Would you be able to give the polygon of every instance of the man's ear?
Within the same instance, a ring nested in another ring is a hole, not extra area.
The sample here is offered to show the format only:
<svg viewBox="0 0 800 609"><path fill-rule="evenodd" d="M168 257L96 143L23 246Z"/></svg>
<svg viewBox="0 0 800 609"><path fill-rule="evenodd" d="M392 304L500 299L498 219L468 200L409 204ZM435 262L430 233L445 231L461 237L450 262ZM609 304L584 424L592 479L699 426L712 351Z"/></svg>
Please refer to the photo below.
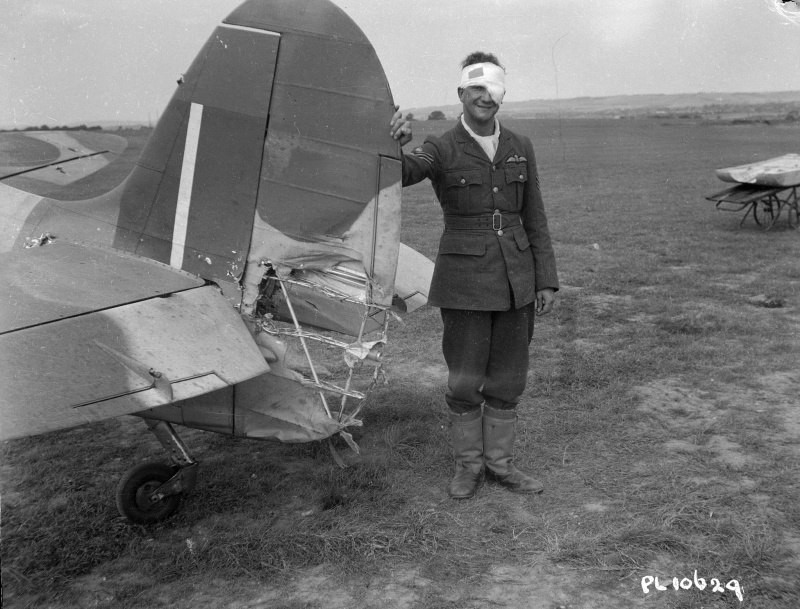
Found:
<svg viewBox="0 0 800 609"><path fill-rule="evenodd" d="M463 94L464 89L460 87L457 90L458 96L460 100Z"/></svg>

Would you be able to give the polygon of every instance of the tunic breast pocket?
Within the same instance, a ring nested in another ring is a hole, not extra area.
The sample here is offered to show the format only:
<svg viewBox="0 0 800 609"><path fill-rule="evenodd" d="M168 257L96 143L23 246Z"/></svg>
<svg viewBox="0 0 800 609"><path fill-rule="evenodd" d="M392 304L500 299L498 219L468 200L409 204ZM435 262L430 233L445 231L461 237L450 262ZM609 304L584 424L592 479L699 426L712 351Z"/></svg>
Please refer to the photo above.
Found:
<svg viewBox="0 0 800 609"><path fill-rule="evenodd" d="M462 212L476 212L480 210L481 196L483 180L480 170L461 170L444 173L444 199L443 204L446 210L458 210Z"/></svg>
<svg viewBox="0 0 800 609"><path fill-rule="evenodd" d="M516 209L521 209L523 202L524 192L525 186L528 180L528 171L526 163L510 163L505 168L505 177L508 191L515 194L515 200L517 205Z"/></svg>

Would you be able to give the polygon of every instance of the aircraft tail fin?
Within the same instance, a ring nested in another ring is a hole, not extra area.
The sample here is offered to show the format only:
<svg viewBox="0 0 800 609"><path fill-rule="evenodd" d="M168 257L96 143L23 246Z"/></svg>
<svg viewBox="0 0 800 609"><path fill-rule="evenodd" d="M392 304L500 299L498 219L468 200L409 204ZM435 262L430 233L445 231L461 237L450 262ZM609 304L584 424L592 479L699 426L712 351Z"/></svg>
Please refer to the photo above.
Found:
<svg viewBox="0 0 800 609"><path fill-rule="evenodd" d="M244 309L253 308L264 272L258 266L267 260L284 273L326 273L333 268L364 277L358 298L391 305L399 246L401 173L399 145L388 135L388 123L395 109L390 90L376 53L357 25L332 2L297 3L286 0L249 0L236 9L216 28L180 83L132 174L120 188L120 211L114 247L139 253L219 283L229 295L251 297ZM337 274L325 278L346 293L354 291L351 283L337 283ZM316 284L316 275L302 278Z"/></svg>

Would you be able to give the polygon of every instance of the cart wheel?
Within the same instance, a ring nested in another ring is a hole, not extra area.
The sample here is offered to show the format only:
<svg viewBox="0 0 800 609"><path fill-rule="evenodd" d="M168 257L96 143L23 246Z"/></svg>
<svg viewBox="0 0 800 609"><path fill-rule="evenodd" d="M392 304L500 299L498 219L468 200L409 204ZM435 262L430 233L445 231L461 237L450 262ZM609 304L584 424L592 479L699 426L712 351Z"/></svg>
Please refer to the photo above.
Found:
<svg viewBox="0 0 800 609"><path fill-rule="evenodd" d="M762 227L770 226L774 221L773 204L769 201L760 201L753 207L753 214L756 224Z"/></svg>
<svg viewBox="0 0 800 609"><path fill-rule="evenodd" d="M175 472L174 468L161 463L152 462L139 465L133 468L123 477L118 486L116 496L116 505L121 515L138 524L151 524L167 518L174 513L180 501L180 494L171 495L154 502L150 501L149 495L162 484L172 478Z"/></svg>
<svg viewBox="0 0 800 609"><path fill-rule="evenodd" d="M797 227L800 223L800 208L797 206L789 205L787 212L787 221L789 226L793 228Z"/></svg>

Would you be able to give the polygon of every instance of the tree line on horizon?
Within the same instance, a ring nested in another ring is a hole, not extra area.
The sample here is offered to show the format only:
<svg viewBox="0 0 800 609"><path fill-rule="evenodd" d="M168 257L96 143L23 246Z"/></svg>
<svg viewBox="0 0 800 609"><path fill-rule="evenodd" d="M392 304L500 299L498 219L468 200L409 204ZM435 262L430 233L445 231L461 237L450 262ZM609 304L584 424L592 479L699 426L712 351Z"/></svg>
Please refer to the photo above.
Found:
<svg viewBox="0 0 800 609"><path fill-rule="evenodd" d="M22 128L4 129L2 131L11 132L42 131L99 131L103 130L103 127L98 125L92 126L88 126L84 124L80 125L66 126L51 126L44 124L40 126L30 126Z"/></svg>

